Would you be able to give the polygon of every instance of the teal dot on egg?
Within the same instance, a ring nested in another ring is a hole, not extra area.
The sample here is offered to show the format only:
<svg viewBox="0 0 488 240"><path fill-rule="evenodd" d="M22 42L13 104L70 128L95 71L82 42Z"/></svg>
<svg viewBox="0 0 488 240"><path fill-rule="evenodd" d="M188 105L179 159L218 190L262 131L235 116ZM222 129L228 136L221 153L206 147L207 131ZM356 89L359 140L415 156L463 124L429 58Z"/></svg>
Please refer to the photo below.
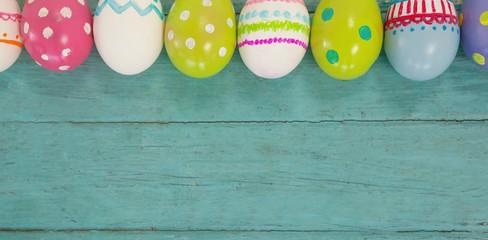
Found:
<svg viewBox="0 0 488 240"><path fill-rule="evenodd" d="M269 16L269 11L267 10L262 10L259 14L260 17L263 18L268 18Z"/></svg>
<svg viewBox="0 0 488 240"><path fill-rule="evenodd" d="M302 15L299 11L297 14L296 12L295 18L299 18L299 20L302 16Z"/></svg>
<svg viewBox="0 0 488 240"><path fill-rule="evenodd" d="M334 10L331 8L326 8L322 13L322 20L324 21L328 21L332 18L334 14Z"/></svg>
<svg viewBox="0 0 488 240"><path fill-rule="evenodd" d="M366 41L369 41L371 39L372 35L370 28L367 26L363 26L359 28L359 34L361 38L362 39Z"/></svg>
<svg viewBox="0 0 488 240"><path fill-rule="evenodd" d="M333 50L329 50L328 52L327 50L326 57L327 59L330 64L335 64L339 62L339 56L337 52L338 51Z"/></svg>
<svg viewBox="0 0 488 240"><path fill-rule="evenodd" d="M292 18L290 12L286 11L285 12L284 10L283 15L286 19L291 19Z"/></svg>
<svg viewBox="0 0 488 240"><path fill-rule="evenodd" d="M249 12L247 12L245 16L246 20L252 19L251 18L251 13Z"/></svg>

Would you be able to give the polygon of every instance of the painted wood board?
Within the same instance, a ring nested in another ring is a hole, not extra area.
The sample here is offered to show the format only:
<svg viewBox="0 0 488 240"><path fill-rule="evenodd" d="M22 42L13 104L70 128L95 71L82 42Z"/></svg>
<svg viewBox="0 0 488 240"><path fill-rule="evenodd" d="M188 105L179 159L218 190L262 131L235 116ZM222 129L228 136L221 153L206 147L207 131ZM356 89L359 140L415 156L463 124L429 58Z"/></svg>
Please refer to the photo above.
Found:
<svg viewBox="0 0 488 240"><path fill-rule="evenodd" d="M136 76L122 76L114 72L105 65L95 50L86 63L71 73L51 73L40 68L24 53L14 67L0 75L0 122L127 122L167 122L264 121L393 120L473 120L488 119L488 84L486 72L471 63L464 53L459 53L452 66L438 79L426 82L415 82L400 77L389 64L385 55L381 55L378 61L364 77L348 82L333 80L320 70L309 51L297 69L286 78L274 80L264 80L254 76L245 67L237 53L228 67L215 77L208 79L193 79L186 77L172 66L165 52L159 60L148 71Z"/></svg>
<svg viewBox="0 0 488 240"><path fill-rule="evenodd" d="M228 67L220 74L210 79L198 80L188 78L175 70L164 52L153 67L141 75L129 77L118 75L108 68L95 50L86 63L73 73L50 73L37 66L25 52L13 68L0 75L0 239L313 239L488 239L487 175L488 166L486 72L471 63L461 50L449 70L436 80L422 83L409 81L396 74L383 54L367 75L355 81L343 82L333 80L320 71L309 51L302 63L290 76L277 80L263 80L252 75L245 67L237 53ZM311 13L319 1L306 1ZM238 13L244 1L232 1ZM173 1L163 1L166 11ZM383 11L390 2L380 1ZM93 9L97 1L89 0Z"/></svg>
<svg viewBox="0 0 488 240"><path fill-rule="evenodd" d="M488 196L487 153L488 125L479 123L407 122L365 123L343 123L247 124L72 124L58 123L34 124L2 123L0 130L0 153L2 157L0 172L0 227L6 229L43 229L47 230L78 229L158 229L165 230L286 231L463 231L488 232Z"/></svg>
<svg viewBox="0 0 488 240"><path fill-rule="evenodd" d="M241 240L253 240L258 239L279 240L286 239L303 240L326 239L334 239L341 240L345 239L352 240L383 239L438 239L442 240L455 239L469 239L473 240L480 239L488 239L487 235L482 233L441 233L437 232L405 233L374 233L352 232L197 232L160 232L156 231L146 232L116 232L104 232L90 231L88 232L45 232L15 233L4 233L0 232L0 239L19 240L31 239L46 240L63 240L67 239L74 240L132 240L136 239L155 240L199 240L203 239L222 240L226 239Z"/></svg>

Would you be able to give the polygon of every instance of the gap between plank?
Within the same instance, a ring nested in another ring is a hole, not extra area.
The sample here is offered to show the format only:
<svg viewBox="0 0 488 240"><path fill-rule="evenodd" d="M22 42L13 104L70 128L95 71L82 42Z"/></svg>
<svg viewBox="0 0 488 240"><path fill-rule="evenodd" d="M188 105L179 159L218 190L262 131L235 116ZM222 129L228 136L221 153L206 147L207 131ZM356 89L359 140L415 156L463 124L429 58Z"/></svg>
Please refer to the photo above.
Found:
<svg viewBox="0 0 488 240"><path fill-rule="evenodd" d="M201 125L220 124L323 124L332 123L336 124L355 123L484 123L488 122L488 119L431 119L433 120L425 119L402 119L380 120L354 120L346 119L344 120L319 120L315 121L295 120L267 120L259 121L255 120L245 121L8 121L0 122L0 124L61 124L84 125L105 125L109 124L122 125L182 125L197 124Z"/></svg>
<svg viewBox="0 0 488 240"><path fill-rule="evenodd" d="M166 229L168 230L154 228L144 229L8 229L0 229L0 233L82 233L86 232L111 233L121 233L153 232L159 232L163 233L166 232L171 233L169 232L209 233L353 233L376 234L380 235L396 233L397 234L404 234L433 233L450 234L461 233L484 234L488 234L488 231L451 230L409 230L387 231L380 231L366 230L362 231L342 230L255 230L249 229L235 230L221 229L223 230L202 229L176 230Z"/></svg>

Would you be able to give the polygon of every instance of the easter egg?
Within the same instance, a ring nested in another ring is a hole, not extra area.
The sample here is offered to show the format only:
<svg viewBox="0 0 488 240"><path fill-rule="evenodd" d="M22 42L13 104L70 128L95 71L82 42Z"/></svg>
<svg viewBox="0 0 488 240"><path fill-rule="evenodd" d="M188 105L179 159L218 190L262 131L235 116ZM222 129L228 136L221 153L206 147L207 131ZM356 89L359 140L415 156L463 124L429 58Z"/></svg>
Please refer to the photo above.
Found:
<svg viewBox="0 0 488 240"><path fill-rule="evenodd" d="M69 71L74 69L83 63L89 55L93 46L92 27L92 18L87 0L27 0L22 13L21 30L24 41L25 48L32 58L41 66L49 70L58 72L63 71Z"/></svg>
<svg viewBox="0 0 488 240"><path fill-rule="evenodd" d="M94 32L95 44L100 55L106 64L112 69L120 74L129 75L139 74L152 66L159 56L163 46L164 18L164 14L160 0L100 0L96 9L94 20Z"/></svg>
<svg viewBox="0 0 488 240"><path fill-rule="evenodd" d="M288 1L264 1L248 0L245 4L240 14L238 25L238 46L241 57L246 66L256 75L265 78L279 78L288 74L298 66L305 54L309 43L310 23L309 14L305 4L302 0Z"/></svg>
<svg viewBox="0 0 488 240"><path fill-rule="evenodd" d="M366 73L377 59L381 50L383 38L383 25L380 10L376 0L322 0L318 6L312 21L311 40L311 47L314 58L323 71L334 78L342 80L349 80L357 78Z"/></svg>
<svg viewBox="0 0 488 240"><path fill-rule="evenodd" d="M442 74L450 65L453 61L458 50L460 38L460 34L456 10L452 2L447 0L404 0L402 1L396 0L389 8L386 15L385 30L385 53L394 69L401 75L407 78L420 81L433 79Z"/></svg>
<svg viewBox="0 0 488 240"><path fill-rule="evenodd" d="M488 2L485 0L471 0L467 1L464 1L460 17L461 31L461 43L465 53L474 62L478 65L486 69L488 69L487 59L488 61Z"/></svg>
<svg viewBox="0 0 488 240"><path fill-rule="evenodd" d="M236 43L236 29L234 9L230 0L176 0L170 10L168 17L164 36L166 44L166 50L171 61L178 70L187 75L196 78L204 78L213 76L222 70L229 62L234 52Z"/></svg>
<svg viewBox="0 0 488 240"><path fill-rule="evenodd" d="M6 70L12 66L18 58L21 52L23 46L22 43L22 38L20 32L21 13L20 8L16 0L1 0L0 3L0 66L0 73Z"/></svg>

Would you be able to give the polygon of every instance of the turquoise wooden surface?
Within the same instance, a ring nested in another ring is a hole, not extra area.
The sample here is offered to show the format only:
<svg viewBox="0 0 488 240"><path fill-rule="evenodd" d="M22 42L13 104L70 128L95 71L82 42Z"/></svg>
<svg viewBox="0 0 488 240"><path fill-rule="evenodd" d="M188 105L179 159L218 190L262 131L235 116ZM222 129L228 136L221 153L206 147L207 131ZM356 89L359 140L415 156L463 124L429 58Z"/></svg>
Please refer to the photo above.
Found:
<svg viewBox="0 0 488 240"><path fill-rule="evenodd" d="M276 80L263 80L252 75L245 67L237 53L228 67L220 74L210 79L190 79L175 70L164 52L155 65L141 75L128 77L115 74L104 63L94 50L87 63L71 73L51 73L41 69L24 52L14 67L0 74L0 239L365 239L488 239L488 143L488 91L487 72L478 68L460 51L453 65L440 78L427 82L412 82L396 74L383 54L367 75L352 82L335 81L321 72L309 51L300 66L290 76ZM234 1L237 12L245 1ZM311 12L318 1L307 1Z"/></svg>
<svg viewBox="0 0 488 240"><path fill-rule="evenodd" d="M290 239L304 240L323 239L329 239L338 240L347 239L353 240L376 239L438 239L442 240L463 239L487 239L485 234L479 233L453 233L449 232L425 233L387 233L381 234L377 233L351 232L257 232L211 232L207 231L199 232L200 231L170 232L144 231L140 232L136 231L123 232L103 232L91 231L89 232L52 232L18 233L0 233L1 239L31 239L34 235L36 239L45 240L64 240L68 239L73 240L132 240L136 239L159 240L199 240L203 239L222 240L230 239L237 240L244 240L267 239L271 240Z"/></svg>

